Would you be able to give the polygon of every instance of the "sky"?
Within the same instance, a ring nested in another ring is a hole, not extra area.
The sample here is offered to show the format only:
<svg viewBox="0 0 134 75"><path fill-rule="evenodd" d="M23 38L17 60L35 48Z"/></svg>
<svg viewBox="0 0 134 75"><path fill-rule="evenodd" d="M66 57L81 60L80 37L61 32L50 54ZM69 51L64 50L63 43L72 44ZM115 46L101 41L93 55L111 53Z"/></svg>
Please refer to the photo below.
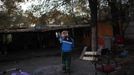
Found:
<svg viewBox="0 0 134 75"><path fill-rule="evenodd" d="M0 0L0 5L3 5L3 2Z"/></svg>
<svg viewBox="0 0 134 75"><path fill-rule="evenodd" d="M56 9L64 13L68 13L71 7L72 6L69 7L68 5L68 7L64 5L62 5L63 1L64 0L24 0L24 2L21 2L16 4L20 10L22 10L24 14L26 11L32 12L34 16L39 17L43 14L47 12L51 12L49 11L56 6L58 7ZM3 2L1 2L1 0L0 1L0 6L4 5L3 4ZM0 12L1 11L4 9L0 8ZM38 9L35 11L33 10ZM33 8L34 5L35 8ZM41 9L40 7L41 5Z"/></svg>
<svg viewBox="0 0 134 75"><path fill-rule="evenodd" d="M24 0L24 2L19 3L19 7L20 5L22 9L25 13L26 10L30 10L32 7L32 5L41 5L42 3L47 5L48 5L48 8L45 9L46 13L48 11L50 11L48 10L54 6L54 3L52 3L58 1L59 6L62 1L63 3L63 0ZM63 7L59 7L59 8L61 11L65 11L64 6ZM125 2L129 0L122 0L122 4L127 3ZM0 6L4 5L3 4L1 1L1 0L0 1ZM43 7L40 11L43 11L44 9ZM45 3L47 2L48 2L50 3ZM100 0L102 1L104 0ZM118 1L119 0L117 0L117 1ZM45 7L45 6L44 5L44 7ZM1 10L1 9L0 8L0 10ZM44 2L44 3L43 3L43 2Z"/></svg>
<svg viewBox="0 0 134 75"><path fill-rule="evenodd" d="M0 7L2 7L3 3L1 0L0 1ZM1 11L4 9L0 8L0 12Z"/></svg>
<svg viewBox="0 0 134 75"><path fill-rule="evenodd" d="M56 6L58 7L56 9L64 13L69 14L70 14L70 8L71 10L72 6L67 6L63 4L63 1L65 0L24 0L24 2L21 2L16 4L21 11L22 9L24 14L25 11L32 11L30 12L34 13L35 16L39 16L45 13L50 11L50 10ZM35 11L34 12L33 6L37 7L36 6L38 7L35 9L39 9ZM1 0L0 1L0 6L4 5L3 4L1 1ZM78 5L76 3L74 4L75 3L72 4L73 6ZM39 6L42 6L42 8L39 8ZM77 0L71 0L74 1L79 1ZM1 7L0 10L3 10ZM42 12L41 13L41 14L38 13ZM75 12L75 9L74 10Z"/></svg>
<svg viewBox="0 0 134 75"><path fill-rule="evenodd" d="M42 3L44 1L42 0L24 0L24 2L19 3L23 10L25 11L29 9L32 5L38 5Z"/></svg>
<svg viewBox="0 0 134 75"><path fill-rule="evenodd" d="M43 0L27 0L29 1L25 0L24 2L19 3L19 7L20 5L24 13L26 11L30 11L35 12L33 14L38 17L39 17L43 14L50 11L50 9L51 9L57 5L53 2L58 2L56 3L60 6L56 9L63 11L65 11L64 6L61 7L61 2L62 4L63 0L49 0L51 1ZM33 9L32 6L37 6L36 10L37 8L37 11L34 11L34 7ZM38 8L38 6L41 6L43 8Z"/></svg>

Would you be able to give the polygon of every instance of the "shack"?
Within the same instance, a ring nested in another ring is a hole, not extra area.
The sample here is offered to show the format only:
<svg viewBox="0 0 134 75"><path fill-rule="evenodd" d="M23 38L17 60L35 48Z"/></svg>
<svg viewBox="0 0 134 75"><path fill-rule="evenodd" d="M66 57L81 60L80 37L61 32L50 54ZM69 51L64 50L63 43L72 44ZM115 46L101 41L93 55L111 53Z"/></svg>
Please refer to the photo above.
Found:
<svg viewBox="0 0 134 75"><path fill-rule="evenodd" d="M55 35L55 32L61 32L63 30L68 30L70 35L74 38L76 48L77 47L84 47L82 46L86 45L90 46L90 25L71 25L67 26L50 26L50 27L48 26L43 28L42 26L41 29L37 28L38 27L24 29L20 29L4 30L0 30L0 48L1 52L3 50L8 52L9 53L11 52L23 50L23 51L28 50L34 50L50 48L59 48L60 46L60 44L58 40Z"/></svg>

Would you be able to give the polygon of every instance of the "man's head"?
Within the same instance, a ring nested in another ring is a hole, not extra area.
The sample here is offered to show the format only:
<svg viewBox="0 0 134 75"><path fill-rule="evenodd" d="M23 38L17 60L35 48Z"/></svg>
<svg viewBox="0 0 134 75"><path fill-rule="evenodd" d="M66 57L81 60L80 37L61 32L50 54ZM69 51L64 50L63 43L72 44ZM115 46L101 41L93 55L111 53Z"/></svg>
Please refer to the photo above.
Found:
<svg viewBox="0 0 134 75"><path fill-rule="evenodd" d="M68 31L62 31L61 34L62 37L68 37L69 36Z"/></svg>

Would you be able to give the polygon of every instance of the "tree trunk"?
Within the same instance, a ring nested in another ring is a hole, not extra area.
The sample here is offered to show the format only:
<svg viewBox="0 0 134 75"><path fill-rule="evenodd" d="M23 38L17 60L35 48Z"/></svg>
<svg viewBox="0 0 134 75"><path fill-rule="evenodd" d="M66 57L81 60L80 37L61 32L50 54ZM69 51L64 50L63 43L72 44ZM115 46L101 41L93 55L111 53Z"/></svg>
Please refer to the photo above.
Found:
<svg viewBox="0 0 134 75"><path fill-rule="evenodd" d="M91 12L91 28L92 26L91 30L92 34L91 43L92 51L96 51L97 49L97 44L98 46L97 42L98 44L97 39L97 0L87 0L89 1L89 5Z"/></svg>
<svg viewBox="0 0 134 75"><path fill-rule="evenodd" d="M116 36L114 35L119 34L120 36L120 32L119 21L120 14L119 11L119 6L118 8L119 4L117 7L116 3L117 4L116 0L107 0L110 8L111 8L111 18L112 16L111 20L113 28L113 35Z"/></svg>

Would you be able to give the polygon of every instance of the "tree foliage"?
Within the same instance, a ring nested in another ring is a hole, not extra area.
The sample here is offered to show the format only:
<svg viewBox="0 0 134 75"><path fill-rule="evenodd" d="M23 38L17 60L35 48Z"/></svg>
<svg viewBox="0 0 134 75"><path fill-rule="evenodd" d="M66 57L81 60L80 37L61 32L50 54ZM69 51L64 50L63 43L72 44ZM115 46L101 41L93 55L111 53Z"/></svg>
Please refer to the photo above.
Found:
<svg viewBox="0 0 134 75"><path fill-rule="evenodd" d="M5 8L5 10L2 10L0 16L1 17L3 17L0 19L1 25L1 29L14 28L28 27L32 24L62 24L66 25L73 24L84 23L88 23L89 17L90 16L89 13L90 12L87 2L86 2L87 0L55 0L34 0L38 2L32 4L32 0L2 0L3 4L1 8ZM27 7L28 9L25 10L25 11L20 8L22 8L20 4L23 3L25 3L22 5L24 5L29 2L30 3L31 1L31 6ZM80 21L82 22L79 22Z"/></svg>
<svg viewBox="0 0 134 75"><path fill-rule="evenodd" d="M89 7L90 7L89 2L87 2L91 0L2 0L0 1L4 4L0 6L1 11L0 12L1 13L0 16L1 17L0 20L1 25L0 27L1 29L6 28L10 28L15 27L13 28L22 27L28 27L32 24L59 24L63 25L76 24L85 24L89 23L90 17L91 17L90 13L92 13ZM98 10L100 14L99 19L101 20L102 16L103 17L105 18L102 18L107 20L111 18L112 15L112 18L118 14L116 14L116 10L117 10L117 13L120 13L120 17L122 14L123 16L125 15L121 13L128 13L128 11L126 11L128 7L127 5L121 4L121 7L118 1L117 3L117 0L98 0L99 9ZM23 10L21 4L26 5L27 3L31 3L31 5L26 8L28 9ZM127 20L121 18L119 18L123 20L121 21L124 22ZM33 1L36 1L36 3L33 3ZM112 3L108 2L110 1L114 2ZM116 17L113 18L114 21ZM112 13L112 11L115 11L115 12ZM118 12L118 11L122 11L120 12Z"/></svg>
<svg viewBox="0 0 134 75"><path fill-rule="evenodd" d="M1 10L1 13L0 11L1 14L0 15L1 19L0 17L0 22L1 24L0 29L4 29L17 28L22 27L28 25L26 23L30 22L27 20L26 21L27 17L25 16L23 16L22 11L21 12L20 7L17 6L18 2L24 1L22 0L2 0L3 3L2 8L5 8L5 10Z"/></svg>
<svg viewBox="0 0 134 75"><path fill-rule="evenodd" d="M128 25L128 15L126 14L129 14L129 4L128 0L107 0L111 11L111 20L113 24L114 35L119 34L120 35L124 35L124 33Z"/></svg>

